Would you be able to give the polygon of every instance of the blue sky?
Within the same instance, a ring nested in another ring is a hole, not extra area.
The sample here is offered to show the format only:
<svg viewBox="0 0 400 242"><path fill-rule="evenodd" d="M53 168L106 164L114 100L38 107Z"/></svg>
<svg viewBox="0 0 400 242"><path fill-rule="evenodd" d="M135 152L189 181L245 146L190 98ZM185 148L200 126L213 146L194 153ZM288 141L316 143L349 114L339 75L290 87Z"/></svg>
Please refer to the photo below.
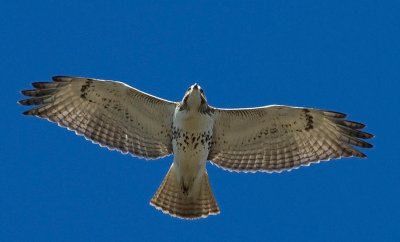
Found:
<svg viewBox="0 0 400 242"><path fill-rule="evenodd" d="M141 241L145 240L190 241L218 240L229 241L400 241L400 164L398 156L400 69L400 3L396 1L161 1L45 1L2 1L0 11L0 59L2 91L1 102L2 116L0 120L2 135L0 150L0 238L4 241ZM208 164L210 181L221 210L221 215L198 221L182 221L163 214L147 204L164 177L172 161L171 157L155 161L144 161L99 147L49 122L20 115L25 109L15 104L21 97L18 90L29 89L31 82L48 80L53 75L70 75L119 80L142 90L170 100L180 100L189 85L197 82L204 88L210 104L219 107L247 107L276 104L312 107L340 111L349 114L349 119L368 124L366 131L376 134L374 149L365 151L370 158L337 160L280 174L242 174L226 172Z"/></svg>

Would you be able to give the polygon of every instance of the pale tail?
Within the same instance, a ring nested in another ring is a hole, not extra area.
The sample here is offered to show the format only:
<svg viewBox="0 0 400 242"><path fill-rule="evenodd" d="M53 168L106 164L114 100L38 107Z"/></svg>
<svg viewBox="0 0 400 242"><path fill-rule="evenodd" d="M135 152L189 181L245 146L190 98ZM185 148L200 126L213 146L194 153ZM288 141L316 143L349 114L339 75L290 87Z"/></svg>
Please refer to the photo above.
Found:
<svg viewBox="0 0 400 242"><path fill-rule="evenodd" d="M160 210L173 216L185 219L195 219L208 217L210 215L214 215L219 214L220 211L213 194L208 180L208 176L206 172L204 173L199 195L196 199L190 198L182 192L177 185L173 167L171 167L165 178L150 202L151 205Z"/></svg>

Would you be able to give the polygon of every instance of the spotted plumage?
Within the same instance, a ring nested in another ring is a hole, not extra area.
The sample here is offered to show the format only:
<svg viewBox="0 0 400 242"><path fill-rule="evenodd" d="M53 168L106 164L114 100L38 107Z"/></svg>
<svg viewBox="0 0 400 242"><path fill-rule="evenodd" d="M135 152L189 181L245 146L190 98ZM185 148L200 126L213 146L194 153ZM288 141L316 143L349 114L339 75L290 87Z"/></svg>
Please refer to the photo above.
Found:
<svg viewBox="0 0 400 242"><path fill-rule="evenodd" d="M33 82L34 89L21 92L30 98L18 102L23 105L34 105L33 109L27 110L23 114L45 118L71 130L102 146L147 159L154 159L173 154L174 160L165 178L150 202L156 208L173 216L186 219L203 218L220 212L210 186L206 169L207 160L218 166L231 171L244 172L279 172L293 169L321 161L354 156L363 158L367 156L355 147L369 148L373 146L364 140L374 136L361 130L366 126L360 123L345 120L345 114L315 109L274 105L256 108L234 109L220 109L209 106L203 90L196 83L188 89L181 102L171 102L140 91L120 82L99 80L89 78L67 77L58 76L53 78L53 82Z"/></svg>

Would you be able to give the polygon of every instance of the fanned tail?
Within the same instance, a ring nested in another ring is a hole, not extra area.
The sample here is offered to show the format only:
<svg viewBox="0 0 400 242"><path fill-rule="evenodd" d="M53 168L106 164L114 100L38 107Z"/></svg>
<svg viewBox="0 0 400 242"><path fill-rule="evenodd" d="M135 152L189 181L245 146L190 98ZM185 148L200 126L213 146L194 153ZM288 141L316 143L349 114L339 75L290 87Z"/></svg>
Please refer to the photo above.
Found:
<svg viewBox="0 0 400 242"><path fill-rule="evenodd" d="M159 188L149 203L156 208L172 216L184 219L192 219L205 218L211 215L219 214L220 211L210 186L207 173L205 172L202 179L199 194L196 198L191 198L184 194L176 182L176 176L172 165Z"/></svg>

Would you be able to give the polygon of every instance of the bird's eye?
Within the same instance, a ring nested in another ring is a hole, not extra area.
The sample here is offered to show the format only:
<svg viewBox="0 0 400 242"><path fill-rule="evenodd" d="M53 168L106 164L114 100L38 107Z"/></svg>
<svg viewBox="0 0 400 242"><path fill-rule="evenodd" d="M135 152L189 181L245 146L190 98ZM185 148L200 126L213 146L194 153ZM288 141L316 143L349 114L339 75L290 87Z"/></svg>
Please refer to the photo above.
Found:
<svg viewBox="0 0 400 242"><path fill-rule="evenodd" d="M204 93L203 89L200 89L200 92L203 93Z"/></svg>
<svg viewBox="0 0 400 242"><path fill-rule="evenodd" d="M192 90L191 89L190 86L187 90L188 91Z"/></svg>

